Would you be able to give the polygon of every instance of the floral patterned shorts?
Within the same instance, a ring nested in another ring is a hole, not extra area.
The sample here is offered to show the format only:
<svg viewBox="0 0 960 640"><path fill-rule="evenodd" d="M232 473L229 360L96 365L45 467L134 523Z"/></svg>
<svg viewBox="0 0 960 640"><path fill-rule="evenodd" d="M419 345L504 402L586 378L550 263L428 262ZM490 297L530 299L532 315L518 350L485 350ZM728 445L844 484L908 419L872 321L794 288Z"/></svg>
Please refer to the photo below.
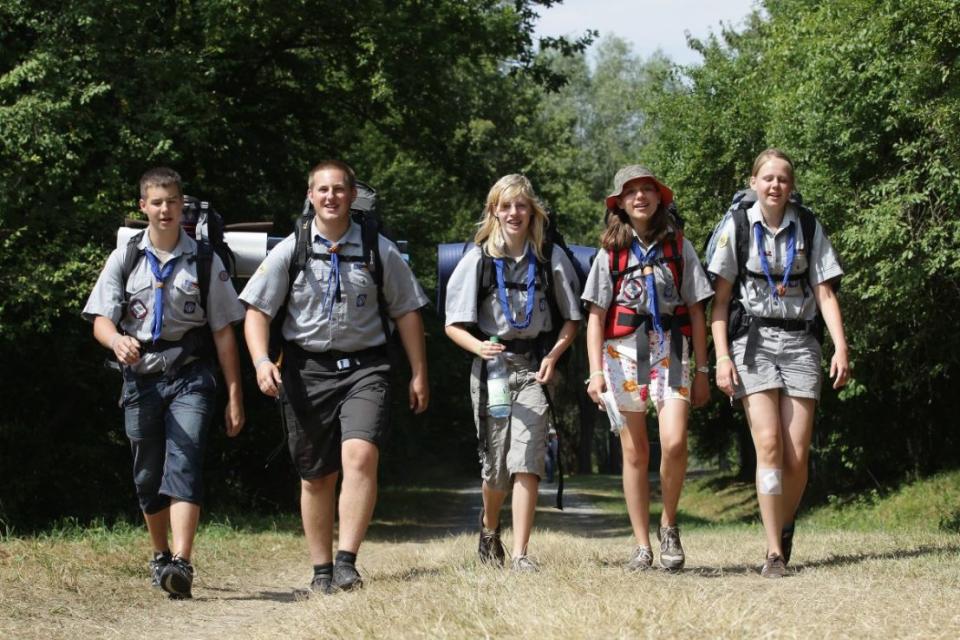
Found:
<svg viewBox="0 0 960 640"><path fill-rule="evenodd" d="M608 389L612 390L618 406L621 412L645 412L650 401L658 410L665 400L676 398L689 402L690 388L689 349L689 341L684 339L682 350L682 381L679 387L668 387L668 381L670 358L670 333L665 333L662 346L656 332L648 332L650 359L650 375L646 385L637 379L637 353L636 344L637 336L633 334L620 338L606 340L604 344L603 357L603 368L604 378Z"/></svg>

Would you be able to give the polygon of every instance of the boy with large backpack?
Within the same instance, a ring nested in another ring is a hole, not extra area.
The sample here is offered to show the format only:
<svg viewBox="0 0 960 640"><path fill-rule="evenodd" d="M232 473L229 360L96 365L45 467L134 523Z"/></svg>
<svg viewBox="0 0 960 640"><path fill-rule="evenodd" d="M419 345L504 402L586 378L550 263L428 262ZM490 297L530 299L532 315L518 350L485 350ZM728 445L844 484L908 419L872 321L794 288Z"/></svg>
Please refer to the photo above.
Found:
<svg viewBox="0 0 960 640"><path fill-rule="evenodd" d="M147 230L111 253L82 313L83 317L93 322L94 337L115 355L124 379L121 403L133 455L134 483L155 553L150 563L153 583L178 599L192 597L193 568L190 562L202 498L202 463L204 442L216 405L216 362L221 368L229 396L224 419L228 436L236 436L244 422L238 351L232 325L243 319L243 310L221 258L201 246L180 227L184 204L180 176L169 168L150 169L140 178L140 208L149 221Z"/></svg>
<svg viewBox="0 0 960 640"><path fill-rule="evenodd" d="M269 253L239 297L247 305L245 335L261 392L280 399L291 455L301 479L301 516L314 574L309 587L318 594L360 588L363 583L354 563L376 503L378 455L388 433L390 403L390 363L387 351L388 334L395 323L412 369L408 405L416 414L426 410L429 399L424 330L419 310L428 300L396 245L377 233L370 242L366 220L353 221L350 208L359 195L354 171L343 162L327 159L309 171L307 196L315 214L300 221L297 231L286 238ZM271 319L282 313L280 358L275 362L268 353ZM343 479L339 502L339 546L335 565L332 550L336 484L341 471Z"/></svg>

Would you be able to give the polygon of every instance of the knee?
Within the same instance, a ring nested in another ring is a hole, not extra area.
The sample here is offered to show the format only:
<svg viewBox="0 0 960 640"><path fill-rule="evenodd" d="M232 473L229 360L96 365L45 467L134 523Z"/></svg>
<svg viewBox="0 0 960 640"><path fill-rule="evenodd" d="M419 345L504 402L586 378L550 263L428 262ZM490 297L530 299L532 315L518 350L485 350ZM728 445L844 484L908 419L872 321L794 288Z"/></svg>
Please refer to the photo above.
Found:
<svg viewBox="0 0 960 640"><path fill-rule="evenodd" d="M772 430L767 433L759 434L755 439L756 452L758 460L763 461L767 463L780 462L781 443L777 432Z"/></svg>
<svg viewBox="0 0 960 640"><path fill-rule="evenodd" d="M349 440L342 446L341 461L342 470L346 473L353 472L366 473L375 472L378 463L379 453L377 446L370 442L359 440Z"/></svg>
<svg viewBox="0 0 960 640"><path fill-rule="evenodd" d="M663 460L674 462L679 462L686 458L687 452L687 442L683 439L679 439L675 441L665 441L661 440L661 456Z"/></svg>
<svg viewBox="0 0 960 640"><path fill-rule="evenodd" d="M622 447L623 455L623 463L624 467L629 467L635 469L643 469L647 467L649 463L649 443L645 441L644 442Z"/></svg>
<svg viewBox="0 0 960 640"><path fill-rule="evenodd" d="M338 473L332 473L317 478L301 479L301 487L303 492L312 495L324 495L330 491L336 484L338 477Z"/></svg>

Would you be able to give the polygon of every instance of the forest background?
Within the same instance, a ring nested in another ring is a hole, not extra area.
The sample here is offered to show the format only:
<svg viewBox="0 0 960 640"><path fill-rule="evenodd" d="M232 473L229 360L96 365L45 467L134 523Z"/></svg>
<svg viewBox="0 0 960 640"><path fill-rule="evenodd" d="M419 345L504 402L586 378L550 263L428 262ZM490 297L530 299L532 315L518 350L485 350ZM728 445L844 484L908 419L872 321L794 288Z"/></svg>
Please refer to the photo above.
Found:
<svg viewBox="0 0 960 640"><path fill-rule="evenodd" d="M840 393L825 390L814 441L812 498L890 488L905 480L960 466L959 395L954 388L960 356L954 315L960 308L960 7L956 0L765 0L743 26L688 43L702 55L702 64L680 67L660 55L640 60L621 39L604 37L589 60L585 48L594 36L533 41L535 14L554 2L528 0L400 1L93 0L7 0L0 10L0 531L40 529L64 518L137 517L118 400L119 380L78 314L126 216L136 211L136 179L148 166L170 164L185 176L187 193L212 200L229 223L272 220L278 236L288 232L303 199L306 169L323 157L345 158L377 191L392 236L409 239L412 265L429 296L436 287L436 244L470 238L488 187L503 173L524 172L558 216L568 242L596 246L603 213L601 202L619 165L640 161L650 166L675 190L688 235L698 248L750 171L753 156L768 145L784 148L797 162L799 188L838 248L846 273L840 293L856 380ZM434 308L425 310L433 402L427 414L414 418L397 397L393 414L394 433L381 470L385 484L408 482L417 474L476 476L475 440L467 393L467 356L446 340ZM248 428L235 440L211 433L206 472L211 509L262 512L296 510L296 482L283 458L265 469L265 458L281 437L275 406L259 395L247 370ZM562 406L566 469L586 474L612 465L607 424L583 397L583 347L567 359ZM699 459L753 473L743 415L718 400L692 416L692 444Z"/></svg>

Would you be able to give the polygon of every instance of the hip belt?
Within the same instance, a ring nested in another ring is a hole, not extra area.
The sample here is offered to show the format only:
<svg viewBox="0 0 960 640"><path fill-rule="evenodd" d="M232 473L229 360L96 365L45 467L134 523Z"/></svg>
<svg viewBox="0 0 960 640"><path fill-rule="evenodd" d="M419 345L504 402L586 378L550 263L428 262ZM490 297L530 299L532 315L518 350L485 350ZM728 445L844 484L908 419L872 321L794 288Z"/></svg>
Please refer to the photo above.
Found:
<svg viewBox="0 0 960 640"><path fill-rule="evenodd" d="M350 352L333 350L322 352L311 352L291 342L286 342L283 347L284 355L299 362L311 362L328 371L346 371L381 363L389 358L386 344Z"/></svg>
<svg viewBox="0 0 960 640"><path fill-rule="evenodd" d="M797 319L766 318L747 315L747 321L749 325L747 331L747 341L745 345L744 364L749 368L754 366L756 353L760 338L759 327L775 327L788 332L802 332L815 333L816 322Z"/></svg>

